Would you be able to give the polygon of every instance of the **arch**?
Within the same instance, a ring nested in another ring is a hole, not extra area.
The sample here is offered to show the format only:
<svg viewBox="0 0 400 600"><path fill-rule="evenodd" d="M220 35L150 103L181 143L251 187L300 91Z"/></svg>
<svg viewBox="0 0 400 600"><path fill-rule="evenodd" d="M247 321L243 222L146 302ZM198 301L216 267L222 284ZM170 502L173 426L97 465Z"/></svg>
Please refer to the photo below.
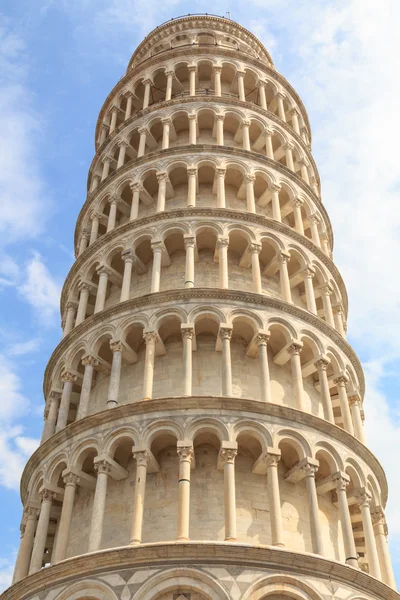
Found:
<svg viewBox="0 0 400 600"><path fill-rule="evenodd" d="M274 441L273 446L277 448L280 444L285 443L293 447L299 456L300 460L312 456L312 451L309 443L306 438L296 431L288 429L281 429L276 432L274 436Z"/></svg>
<svg viewBox="0 0 400 600"><path fill-rule="evenodd" d="M55 597L55 600L85 600L88 598L95 600L118 600L118 597L110 587L104 583L97 580L85 579L85 580L74 583L63 590L60 594Z"/></svg>
<svg viewBox="0 0 400 600"><path fill-rule="evenodd" d="M139 434L135 427L126 425L112 431L108 434L104 440L103 444L104 453L109 456L113 457L116 449L118 446L119 442L128 438L132 440L132 445L134 446L138 445L139 441Z"/></svg>
<svg viewBox="0 0 400 600"><path fill-rule="evenodd" d="M233 441L237 441L237 438L241 435L247 435L256 439L260 444L264 452L267 447L272 447L273 443L272 435L266 427L262 424L254 421L248 420L242 420L233 425L231 436Z"/></svg>
<svg viewBox="0 0 400 600"><path fill-rule="evenodd" d="M205 572L194 569L177 567L178 568L169 569L155 575L146 581L139 589L131 600L155 600L159 595L180 587L186 587L198 592L207 598L207 600L230 600L230 596L218 581Z"/></svg>
<svg viewBox="0 0 400 600"><path fill-rule="evenodd" d="M202 433L210 433L215 435L221 441L230 441L230 436L228 428L223 422L215 418L210 418L200 417L190 422L186 429L186 437L194 441L196 437Z"/></svg>
<svg viewBox="0 0 400 600"><path fill-rule="evenodd" d="M177 440L184 439L184 436L182 428L179 424L172 420L163 419L149 424L145 429L142 434L143 441L145 446L150 448L153 442L159 437L163 435L168 435L173 436Z"/></svg>
<svg viewBox="0 0 400 600"><path fill-rule="evenodd" d="M338 451L328 442L321 440L316 443L314 447L314 452L313 457L316 458L319 453L328 465L330 470L330 475L334 474L334 473L339 471L343 471L343 461Z"/></svg>
<svg viewBox="0 0 400 600"><path fill-rule="evenodd" d="M262 576L248 588L242 597L242 600L262 600L273 594L279 594L291 600L322 600L322 598L310 585L295 577L288 575L273 575L269 576Z"/></svg>
<svg viewBox="0 0 400 600"><path fill-rule="evenodd" d="M72 453L71 458L71 466L81 468L83 463L88 455L95 451L97 456L100 452L100 443L98 439L94 438L90 438L81 442L77 446Z"/></svg>
<svg viewBox="0 0 400 600"><path fill-rule="evenodd" d="M356 460L350 457L345 462L345 470L350 477L351 483L355 488L361 488L366 487L366 480L363 471L361 467Z"/></svg>

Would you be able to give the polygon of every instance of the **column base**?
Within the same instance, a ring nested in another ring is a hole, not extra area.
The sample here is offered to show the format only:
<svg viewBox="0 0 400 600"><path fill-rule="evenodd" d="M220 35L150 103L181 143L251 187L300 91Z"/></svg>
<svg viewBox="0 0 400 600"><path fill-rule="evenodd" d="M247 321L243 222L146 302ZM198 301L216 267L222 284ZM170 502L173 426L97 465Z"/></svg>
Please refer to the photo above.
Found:
<svg viewBox="0 0 400 600"><path fill-rule="evenodd" d="M107 409L111 409L116 407L118 406L118 402L113 400L108 400L107 403Z"/></svg>
<svg viewBox="0 0 400 600"><path fill-rule="evenodd" d="M141 544L141 540L138 540L134 539L129 542L129 546L137 546Z"/></svg>
<svg viewBox="0 0 400 600"><path fill-rule="evenodd" d="M186 537L177 537L176 541L181 542L186 542L190 540L190 538Z"/></svg>
<svg viewBox="0 0 400 600"><path fill-rule="evenodd" d="M273 543L272 546L275 547L279 547L284 548L285 546L285 544L281 543Z"/></svg>
<svg viewBox="0 0 400 600"><path fill-rule="evenodd" d="M229 537L228 537L223 541L228 542L236 542L238 541L237 538Z"/></svg>
<svg viewBox="0 0 400 600"><path fill-rule="evenodd" d="M353 566L351 567L359 569L358 559L356 558L350 557L352 558L347 558L346 561L345 561L348 566Z"/></svg>

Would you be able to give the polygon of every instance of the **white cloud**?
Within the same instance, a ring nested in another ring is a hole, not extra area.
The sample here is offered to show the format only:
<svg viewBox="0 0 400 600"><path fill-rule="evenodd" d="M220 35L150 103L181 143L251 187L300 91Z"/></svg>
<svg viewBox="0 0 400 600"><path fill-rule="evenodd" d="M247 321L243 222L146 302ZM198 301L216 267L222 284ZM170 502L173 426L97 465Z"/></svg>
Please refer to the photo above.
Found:
<svg viewBox="0 0 400 600"><path fill-rule="evenodd" d="M5 244L24 238L32 238L41 231L50 208L43 179L39 170L38 155L40 136L43 132L43 123L39 115L33 111L33 96L26 82L28 60L26 50L22 39L12 31L9 21L0 13L0 203L1 209L0 232L0 243L4 248Z"/></svg>
<svg viewBox="0 0 400 600"><path fill-rule="evenodd" d="M16 342L11 345L8 349L8 356L21 356L33 353L37 351L39 347L41 342L40 338L35 338L22 342Z"/></svg>
<svg viewBox="0 0 400 600"><path fill-rule="evenodd" d="M18 291L22 296L36 311L41 322L45 325L53 324L55 316L59 309L60 293L61 289L59 284L54 280L39 254L35 252L26 266L26 274L25 281L18 287Z"/></svg>
<svg viewBox="0 0 400 600"><path fill-rule="evenodd" d="M14 556L6 558L0 558L0 593L8 587L11 583L14 569L14 565L16 556L16 551Z"/></svg>

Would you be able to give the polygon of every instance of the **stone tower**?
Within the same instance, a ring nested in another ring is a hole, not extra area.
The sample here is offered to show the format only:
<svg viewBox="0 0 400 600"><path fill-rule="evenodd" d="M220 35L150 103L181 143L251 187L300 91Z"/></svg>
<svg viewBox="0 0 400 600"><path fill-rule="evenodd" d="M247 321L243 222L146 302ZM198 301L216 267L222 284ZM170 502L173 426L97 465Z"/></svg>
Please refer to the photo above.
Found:
<svg viewBox="0 0 400 600"><path fill-rule="evenodd" d="M77 220L75 240L76 258L62 291L63 338L48 363L44 381L46 404L42 443L27 464L20 483L23 506L22 535L13 584L2 597L7 600L323 600L331 599L398 600L387 544L384 510L388 492L384 470L365 444L363 429L364 378L359 360L346 340L347 294L331 256L333 240L330 222L321 200L319 175L311 153L311 133L306 111L294 89L275 69L270 55L256 37L232 20L204 15L174 19L153 30L133 53L126 73L107 97L97 121L95 156L89 171L87 198Z"/></svg>

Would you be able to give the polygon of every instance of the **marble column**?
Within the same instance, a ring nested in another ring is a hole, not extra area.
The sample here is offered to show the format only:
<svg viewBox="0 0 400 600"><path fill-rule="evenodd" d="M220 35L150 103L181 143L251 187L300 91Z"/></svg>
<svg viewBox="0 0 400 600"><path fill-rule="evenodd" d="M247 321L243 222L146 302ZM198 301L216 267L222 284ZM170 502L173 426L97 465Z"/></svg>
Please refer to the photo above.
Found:
<svg viewBox="0 0 400 600"><path fill-rule="evenodd" d="M101 161L103 165L101 177L101 181L103 181L108 177L111 163L113 161L113 157L109 156L105 156Z"/></svg>
<svg viewBox="0 0 400 600"><path fill-rule="evenodd" d="M304 400L303 380L302 375L300 355L302 348L302 344L295 342L288 348L288 353L290 354L292 375L292 383L295 400L297 409L301 411L305 411Z"/></svg>
<svg viewBox="0 0 400 600"><path fill-rule="evenodd" d="M178 442L177 451L179 458L178 498L178 516L177 539L179 541L185 541L189 540L190 504L190 479L191 465L194 454L192 445L184 445L186 442Z"/></svg>
<svg viewBox="0 0 400 600"><path fill-rule="evenodd" d="M143 81L143 83L145 87L144 91L143 106L142 108L145 109L149 106L150 98L150 94L152 82L150 79L148 79Z"/></svg>
<svg viewBox="0 0 400 600"><path fill-rule="evenodd" d="M65 486L60 521L58 527L57 542L52 562L56 563L65 560L68 543L72 517L76 488L79 483L80 479L77 475L71 472L69 472L62 476Z"/></svg>
<svg viewBox="0 0 400 600"><path fill-rule="evenodd" d="M184 243L186 255L185 264L185 277L184 288L194 288L194 277L195 255L195 249L196 241L195 237L189 236L184 236Z"/></svg>
<svg viewBox="0 0 400 600"><path fill-rule="evenodd" d="M126 151L129 146L128 142L124 140L120 140L117 144L119 148L119 152L117 164L117 169L121 168L124 164L125 161Z"/></svg>
<svg viewBox="0 0 400 600"><path fill-rule="evenodd" d="M311 234L312 240L315 245L320 248L321 248L321 244L319 232L319 219L317 215L316 214L312 214L309 218Z"/></svg>
<svg viewBox="0 0 400 600"><path fill-rule="evenodd" d="M194 145L197 143L197 114L190 114L188 115L189 123L189 144Z"/></svg>
<svg viewBox="0 0 400 600"><path fill-rule="evenodd" d="M272 141L273 131L268 128L265 128L264 133L265 133L266 151L267 158L274 160L274 153Z"/></svg>
<svg viewBox="0 0 400 600"><path fill-rule="evenodd" d="M213 67L214 81L214 92L215 96L219 96L219 98L222 94L221 83L221 75L222 67L220 66L215 66Z"/></svg>
<svg viewBox="0 0 400 600"><path fill-rule="evenodd" d="M131 117L132 113L132 107L133 97L131 92L129 90L127 93L126 109L125 110L124 120L126 121Z"/></svg>
<svg viewBox="0 0 400 600"><path fill-rule="evenodd" d="M130 292L132 271L133 263L134 259L132 250L127 250L122 252L121 256L124 262L124 269L122 285L120 299L120 303L129 300L130 296Z"/></svg>
<svg viewBox="0 0 400 600"><path fill-rule="evenodd" d="M168 149L169 147L170 131L170 129L172 122L171 118L165 118L161 120L161 122L163 126L162 149Z"/></svg>
<svg viewBox="0 0 400 600"><path fill-rule="evenodd" d="M216 137L217 145L224 145L224 128L223 130L225 116L221 114L217 114L215 117L216 123Z"/></svg>
<svg viewBox="0 0 400 600"><path fill-rule="evenodd" d="M325 318L326 322L332 327L335 328L332 306L331 301L332 290L329 285L326 285L321 288L321 295L322 299Z"/></svg>
<svg viewBox="0 0 400 600"><path fill-rule="evenodd" d="M35 535L32 553L29 570L29 575L41 570L43 563L44 552L46 544L52 503L54 496L53 492L47 489L42 489L40 493L41 501L41 507Z"/></svg>
<svg viewBox="0 0 400 600"><path fill-rule="evenodd" d="M70 301L69 301L66 306L66 317L65 324L63 332L63 337L64 337L70 333L73 328L76 313L78 305L76 302Z"/></svg>
<svg viewBox="0 0 400 600"><path fill-rule="evenodd" d="M338 502L341 525L344 547L346 557L345 562L352 567L358 568L358 561L350 515L347 498L346 489L349 483L349 479L346 474L339 472L334 474L332 478L336 488Z"/></svg>
<svg viewBox="0 0 400 600"><path fill-rule="evenodd" d="M245 72L243 71L237 71L238 92L238 96L240 101L246 101L244 84L244 80Z"/></svg>
<svg viewBox="0 0 400 600"><path fill-rule="evenodd" d="M371 515L370 509L371 497L367 491L363 489L357 497L357 502L360 507L365 541L367 558L370 575L378 579L382 578L381 572L375 539Z"/></svg>
<svg viewBox="0 0 400 600"><path fill-rule="evenodd" d="M265 110L267 110L267 105L265 87L265 82L263 81L259 81L257 85L259 92L260 106Z"/></svg>
<svg viewBox="0 0 400 600"><path fill-rule="evenodd" d="M95 552L101 548L105 508L107 492L108 478L112 468L107 460L101 460L94 463L94 467L97 473L96 485L93 502L91 522L88 547L88 552Z"/></svg>
<svg viewBox="0 0 400 600"><path fill-rule="evenodd" d="M242 145L244 150L249 151L250 151L250 143L249 128L251 123L247 120L243 120L240 125L242 130Z"/></svg>
<svg viewBox="0 0 400 600"><path fill-rule="evenodd" d="M155 350L155 346L158 340L158 334L154 331L148 331L143 333L144 341L145 339L146 348L144 369L143 384L143 400L149 400L152 398L153 382L154 368Z"/></svg>
<svg viewBox="0 0 400 600"><path fill-rule="evenodd" d="M90 216L91 218L91 231L90 236L89 245L91 245L97 240L99 224L101 216L100 214L94 211L92 211Z"/></svg>
<svg viewBox="0 0 400 600"><path fill-rule="evenodd" d="M85 251L89 244L91 230L86 228L84 228L81 235L78 253L78 257L79 256Z"/></svg>
<svg viewBox="0 0 400 600"><path fill-rule="evenodd" d="M346 333L344 327L344 313L343 309L341 305L337 305L333 307L332 307L334 318L335 327L338 332L344 338L346 338Z"/></svg>
<svg viewBox="0 0 400 600"><path fill-rule="evenodd" d="M157 208L157 212L164 212L165 210L166 193L166 189L168 178L167 173L163 172L161 173L157 173L158 189Z"/></svg>
<svg viewBox="0 0 400 600"><path fill-rule="evenodd" d="M110 271L109 267L106 265L99 265L96 270L99 277L99 280L97 289L96 300L94 310L94 314L104 310Z"/></svg>
<svg viewBox="0 0 400 600"><path fill-rule="evenodd" d="M372 513L373 526L380 567L382 576L382 581L395 590L396 590L396 584L389 550L387 537L388 533L387 526L384 513L382 507L376 507Z"/></svg>
<svg viewBox="0 0 400 600"><path fill-rule="evenodd" d="M361 410L362 405L360 396L358 393L354 393L350 395L349 394L348 399L352 418L355 437L362 443L365 445L366 443L363 422L362 423Z"/></svg>
<svg viewBox="0 0 400 600"><path fill-rule="evenodd" d="M149 455L147 451L137 450L133 449L133 455L136 461L136 472L134 494L132 519L131 526L130 545L137 545L141 543L142 536L143 518L145 494L147 473L147 469L149 461Z"/></svg>
<svg viewBox="0 0 400 600"><path fill-rule="evenodd" d="M72 392L73 386L77 379L77 376L67 371L63 374L61 378L64 384L62 392L56 428L56 432L60 431L60 430L65 428L67 424Z"/></svg>
<svg viewBox="0 0 400 600"><path fill-rule="evenodd" d="M279 251L278 257L280 268L280 287L282 300L287 302L292 303L291 290L290 286L290 282L288 270L288 263L290 259L290 254L283 251Z"/></svg>
<svg viewBox="0 0 400 600"><path fill-rule="evenodd" d="M281 506L278 471L278 464L281 457L280 455L280 451L269 451L265 458L267 469L267 487L269 503L272 544L272 546L284 547L283 536L283 531Z"/></svg>
<svg viewBox="0 0 400 600"><path fill-rule="evenodd" d="M295 132L299 135L300 135L299 118L299 114L300 116L299 110L295 107L290 111L290 115L292 118L292 126Z"/></svg>
<svg viewBox="0 0 400 600"><path fill-rule="evenodd" d="M338 393L340 406L343 422L343 427L346 431L352 435L354 435L353 425L349 405L347 394L346 386L348 382L348 377L343 374L336 378L335 377L334 383L336 384Z"/></svg>
<svg viewBox="0 0 400 600"><path fill-rule="evenodd" d="M183 396L192 396L192 354L193 346L194 328L191 326L183 326L182 324L181 328L183 343L183 360L184 392Z"/></svg>
<svg viewBox="0 0 400 600"><path fill-rule="evenodd" d="M254 190L255 175L251 174L246 174L244 178L245 185L246 189L246 202L247 206L246 207L248 212L255 213L256 211L255 203Z"/></svg>
<svg viewBox="0 0 400 600"><path fill-rule="evenodd" d="M111 409L119 405L119 392L121 371L122 363L123 349L123 345L121 341L116 340L112 340L110 343L110 348L113 354L110 378L109 380L109 384L107 402L107 408Z"/></svg>
<svg viewBox="0 0 400 600"><path fill-rule="evenodd" d="M279 197L279 193L281 189L281 186L272 183L271 190L272 213L272 215L274 220L281 222L282 220L281 214Z"/></svg>
<svg viewBox="0 0 400 600"><path fill-rule="evenodd" d="M129 184L132 192L132 199L130 217L130 221L136 220L138 216L140 196L140 191L144 190L143 189L142 185L138 182L134 182Z"/></svg>
<svg viewBox="0 0 400 600"><path fill-rule="evenodd" d="M188 184L188 188L187 207L190 208L195 207L196 203L196 197L197 175L197 168L187 168Z"/></svg>
<svg viewBox="0 0 400 600"><path fill-rule="evenodd" d="M326 232L322 232L320 236L322 250L326 256L330 257L331 255L330 249L328 236Z"/></svg>
<svg viewBox="0 0 400 600"><path fill-rule="evenodd" d="M252 243L249 247L251 254L252 275L253 285L253 291L258 294L262 294L261 270L260 269L259 255L261 251L261 245L259 244Z"/></svg>
<svg viewBox="0 0 400 600"><path fill-rule="evenodd" d="M76 420L79 420L87 416L89 406L94 370L99 364L97 359L92 356L88 355L83 357L81 362L84 367L84 374L82 384L77 416Z"/></svg>
<svg viewBox="0 0 400 600"><path fill-rule="evenodd" d="M140 134L138 150L137 154L137 158L143 157L145 153L147 136L148 131L146 127L142 127L138 129L139 136Z"/></svg>
<svg viewBox="0 0 400 600"><path fill-rule="evenodd" d="M174 74L174 71L167 71L166 74L167 79L166 86L166 90L165 101L167 101L171 100L172 96L172 90Z"/></svg>
<svg viewBox="0 0 400 600"><path fill-rule="evenodd" d="M101 126L100 134L99 145L102 145L105 141L108 135L109 126L105 123L104 122Z"/></svg>
<svg viewBox="0 0 400 600"><path fill-rule="evenodd" d="M229 289L228 280L228 254L229 238L218 238L217 244L218 244L219 273L219 287L222 289Z"/></svg>
<svg viewBox="0 0 400 600"><path fill-rule="evenodd" d="M320 555L324 555L323 546L323 539L320 522L318 500L315 481L315 475L318 470L318 465L312 463L306 458L306 462L302 467L302 469L305 474L310 520L311 535L313 552Z"/></svg>
<svg viewBox="0 0 400 600"><path fill-rule="evenodd" d="M81 282L78 287L80 293L77 314L75 323L75 327L84 321L86 317L86 313L90 292L90 288L89 284L85 282Z"/></svg>
<svg viewBox="0 0 400 600"><path fill-rule="evenodd" d="M12 583L16 583L28 575L29 566L34 542L35 533L39 511L37 508L27 506L24 511L23 519L21 525L21 540L15 566Z"/></svg>
<svg viewBox="0 0 400 600"><path fill-rule="evenodd" d="M151 242L151 246L153 253L153 263L152 270L151 289L151 293L159 292L160 288L161 266L162 254L164 249L164 245L161 241Z"/></svg>
<svg viewBox="0 0 400 600"><path fill-rule="evenodd" d="M261 402L272 402L270 379L268 356L267 346L270 337L269 333L258 332L255 339L258 349L260 369L260 382Z"/></svg>
<svg viewBox="0 0 400 600"><path fill-rule="evenodd" d="M57 418L61 396L61 394L52 390L50 393L50 403L48 413L45 422L42 436L41 443L43 443L52 436L55 432Z"/></svg>
<svg viewBox="0 0 400 600"><path fill-rule="evenodd" d="M226 204L225 195L225 181L226 169L222 168L216 168L217 186L217 208L225 208Z"/></svg>
<svg viewBox="0 0 400 600"><path fill-rule="evenodd" d="M224 507L225 529L225 541L233 542L237 541L236 524L236 505L235 482L235 458L237 455L237 449L232 449L222 448L220 452L220 459L224 469Z"/></svg>
<svg viewBox="0 0 400 600"><path fill-rule="evenodd" d="M306 299L307 309L313 314L317 315L317 311L313 281L312 281L315 275L315 271L312 267L307 267L304 271L304 279Z"/></svg>
<svg viewBox="0 0 400 600"><path fill-rule="evenodd" d="M328 360L323 357L314 362L317 369L318 373L320 388L320 392L323 405L325 419L334 424L335 422L333 411L332 402L327 374L327 369L330 364Z"/></svg>
<svg viewBox="0 0 400 600"><path fill-rule="evenodd" d="M109 131L109 134L113 133L116 127L117 119L118 109L115 105L111 110L110 112L111 114L111 119Z"/></svg>
<svg viewBox="0 0 400 600"><path fill-rule="evenodd" d="M107 224L107 233L108 233L114 229L116 224L117 210L118 203L119 203L121 199L117 196L116 195L112 195L109 199L110 209Z"/></svg>
<svg viewBox="0 0 400 600"><path fill-rule="evenodd" d="M278 114L281 119L285 122L286 122L286 117L284 105L283 99L284 101L285 96L282 92L278 92L276 96L277 103L278 109Z"/></svg>
<svg viewBox="0 0 400 600"><path fill-rule="evenodd" d="M192 65L188 67L189 75L189 95L191 96L195 96L196 94L196 80L197 66L193 65Z"/></svg>
<svg viewBox="0 0 400 600"><path fill-rule="evenodd" d="M232 327L222 326L221 325L219 333L222 343L222 396L232 396L232 383L231 360L231 355L230 342L232 335Z"/></svg>
<svg viewBox="0 0 400 600"><path fill-rule="evenodd" d="M304 235L304 228L302 214L301 209L303 205L303 201L298 198L294 198L292 202L295 224L295 228L300 234Z"/></svg>

